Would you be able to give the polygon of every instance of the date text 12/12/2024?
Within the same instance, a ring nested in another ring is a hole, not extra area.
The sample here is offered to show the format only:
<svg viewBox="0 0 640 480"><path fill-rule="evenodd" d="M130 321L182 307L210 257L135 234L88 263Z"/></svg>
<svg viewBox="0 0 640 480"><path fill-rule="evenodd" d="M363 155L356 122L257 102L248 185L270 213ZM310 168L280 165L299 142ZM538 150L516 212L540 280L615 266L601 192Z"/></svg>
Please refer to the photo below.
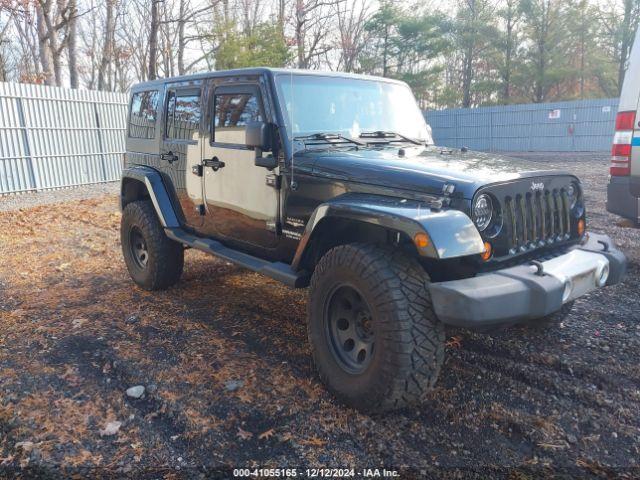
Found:
<svg viewBox="0 0 640 480"><path fill-rule="evenodd" d="M391 470L375 468L354 469L352 468L308 468L304 469L290 468L258 468L256 469L234 469L233 474L234 478L251 478L278 477L293 478L297 477L312 478L398 478L400 475L397 470Z"/></svg>

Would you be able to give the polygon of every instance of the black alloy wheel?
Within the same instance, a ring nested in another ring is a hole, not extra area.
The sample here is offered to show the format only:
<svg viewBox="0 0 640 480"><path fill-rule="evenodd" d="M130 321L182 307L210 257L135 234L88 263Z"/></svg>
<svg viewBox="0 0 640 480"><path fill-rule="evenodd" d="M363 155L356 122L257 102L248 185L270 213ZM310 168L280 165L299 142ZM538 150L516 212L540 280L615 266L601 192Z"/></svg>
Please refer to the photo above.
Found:
<svg viewBox="0 0 640 480"><path fill-rule="evenodd" d="M366 302L354 287L347 285L337 287L329 297L326 307L326 332L331 350L337 363L348 373L359 374L366 370L369 365L374 354L375 340L375 333L373 329L371 311Z"/></svg>

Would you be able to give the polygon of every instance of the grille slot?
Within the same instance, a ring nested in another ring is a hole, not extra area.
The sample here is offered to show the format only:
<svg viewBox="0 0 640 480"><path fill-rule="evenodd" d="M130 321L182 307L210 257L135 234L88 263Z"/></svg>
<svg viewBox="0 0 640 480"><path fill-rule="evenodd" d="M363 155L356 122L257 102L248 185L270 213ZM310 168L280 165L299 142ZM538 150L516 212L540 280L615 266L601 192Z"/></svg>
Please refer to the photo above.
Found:
<svg viewBox="0 0 640 480"><path fill-rule="evenodd" d="M569 199L565 189L554 189L505 197L504 201L508 240L511 253L523 252L541 246L568 238L571 230L571 223Z"/></svg>

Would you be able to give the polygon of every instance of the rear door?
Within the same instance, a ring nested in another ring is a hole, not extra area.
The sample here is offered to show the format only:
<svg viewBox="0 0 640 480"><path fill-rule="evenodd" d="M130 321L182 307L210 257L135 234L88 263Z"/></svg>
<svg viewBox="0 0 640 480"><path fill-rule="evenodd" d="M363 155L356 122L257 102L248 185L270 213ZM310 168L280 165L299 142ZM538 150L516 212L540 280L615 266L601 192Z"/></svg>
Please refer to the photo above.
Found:
<svg viewBox="0 0 640 480"><path fill-rule="evenodd" d="M200 163L201 159L202 141L200 130L202 113L200 85L170 85L166 88L164 105L165 111L165 118L160 155L160 162L163 167L163 171L170 177L179 200L187 225L193 228L200 228L203 223L204 204L201 179L198 175L193 173Z"/></svg>
<svg viewBox="0 0 640 480"><path fill-rule="evenodd" d="M264 168L255 165L255 150L246 148L246 124L252 121L270 121L266 117L262 93L258 83L226 84L216 86L213 79L209 85L208 124L210 139L204 143L202 157L204 193L206 208L206 228L211 229L212 234L256 247L269 249L275 246L278 240L277 228L279 205L279 191L275 180L278 173L277 169L271 172Z"/></svg>

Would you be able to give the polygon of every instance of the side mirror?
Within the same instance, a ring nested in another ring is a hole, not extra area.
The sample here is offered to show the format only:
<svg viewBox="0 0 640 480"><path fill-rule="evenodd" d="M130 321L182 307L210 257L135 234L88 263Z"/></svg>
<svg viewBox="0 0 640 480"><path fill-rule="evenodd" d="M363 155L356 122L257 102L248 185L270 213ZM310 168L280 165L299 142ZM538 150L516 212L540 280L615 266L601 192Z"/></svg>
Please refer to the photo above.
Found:
<svg viewBox="0 0 640 480"><path fill-rule="evenodd" d="M259 149L263 151L267 151L271 150L271 144L272 130L271 125L265 122L256 121L247 123L246 130L246 144L248 148Z"/></svg>
<svg viewBox="0 0 640 480"><path fill-rule="evenodd" d="M278 166L278 159L272 155L265 157L262 156L263 151L268 151L272 150L272 143L274 135L274 129L272 124L261 122L249 122L246 127L246 146L254 149L256 154L255 163L256 166L264 167L271 170Z"/></svg>

